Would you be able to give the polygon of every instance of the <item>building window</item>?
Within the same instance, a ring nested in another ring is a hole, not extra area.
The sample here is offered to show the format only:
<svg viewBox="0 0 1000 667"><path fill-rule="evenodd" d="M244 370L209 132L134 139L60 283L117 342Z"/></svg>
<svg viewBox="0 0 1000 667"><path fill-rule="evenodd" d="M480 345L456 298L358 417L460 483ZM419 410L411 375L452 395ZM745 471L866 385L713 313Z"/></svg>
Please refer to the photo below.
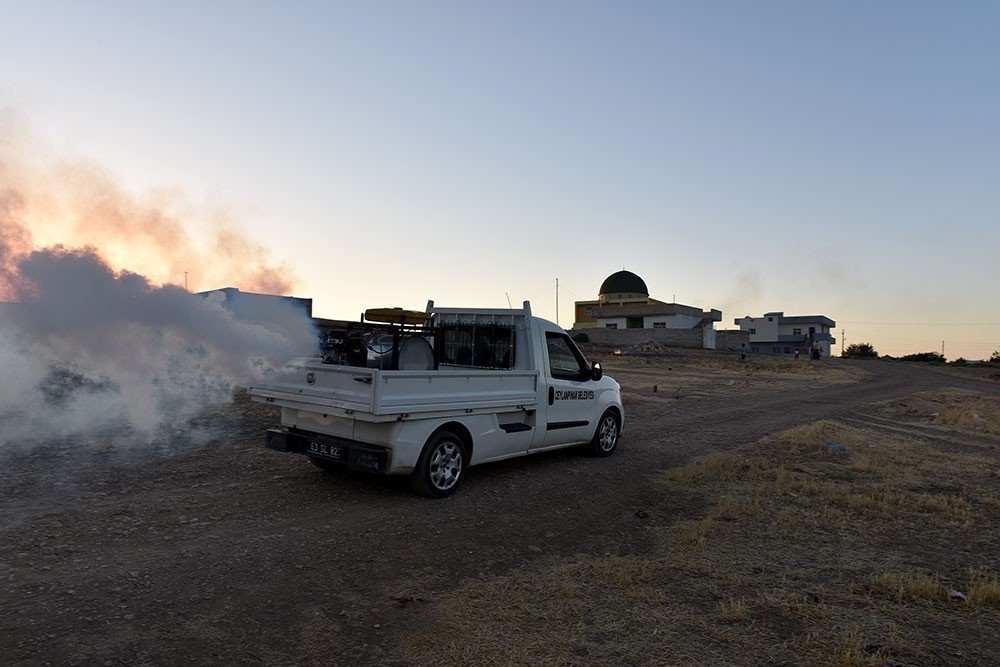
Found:
<svg viewBox="0 0 1000 667"><path fill-rule="evenodd" d="M605 323L605 328L612 329L617 329L618 327L617 323L607 323L606 325Z"/></svg>
<svg viewBox="0 0 1000 667"><path fill-rule="evenodd" d="M664 322L653 322L653 328L656 329L665 329L666 327L666 323Z"/></svg>
<svg viewBox="0 0 1000 667"><path fill-rule="evenodd" d="M810 337L816 333L815 327L810 327L809 330Z"/></svg>
<svg viewBox="0 0 1000 667"><path fill-rule="evenodd" d="M791 348L789 347L784 347L784 352L785 354L789 354L791 352Z"/></svg>
<svg viewBox="0 0 1000 667"><path fill-rule="evenodd" d="M751 349L752 352L759 352L759 347L757 346L753 346Z"/></svg>
<svg viewBox="0 0 1000 667"><path fill-rule="evenodd" d="M802 329L800 328L794 328L793 331L793 335L799 336L797 335L802 335Z"/></svg>
<svg viewBox="0 0 1000 667"><path fill-rule="evenodd" d="M780 347L774 346L776 347L772 347L772 352L775 354L779 354L780 352Z"/></svg>
<svg viewBox="0 0 1000 667"><path fill-rule="evenodd" d="M773 322L773 317L768 317L768 321L771 322Z"/></svg>
<svg viewBox="0 0 1000 667"><path fill-rule="evenodd" d="M756 334L756 330L755 328L751 328L750 327L749 332L751 335L755 335Z"/></svg>

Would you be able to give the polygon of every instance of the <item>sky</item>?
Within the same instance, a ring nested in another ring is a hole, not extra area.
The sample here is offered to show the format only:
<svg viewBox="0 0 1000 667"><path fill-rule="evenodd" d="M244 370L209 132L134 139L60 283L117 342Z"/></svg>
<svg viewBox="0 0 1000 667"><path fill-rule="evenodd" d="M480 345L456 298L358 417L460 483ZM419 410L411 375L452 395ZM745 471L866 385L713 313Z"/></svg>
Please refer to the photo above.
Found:
<svg viewBox="0 0 1000 667"><path fill-rule="evenodd" d="M288 270L296 295L313 297L315 315L352 319L369 306L503 306L530 298L535 313L556 320L555 279L560 285L558 321L568 327L574 299L592 299L605 276L624 267L643 276L654 298L722 310L728 328L736 317L774 312L829 315L850 342L871 342L883 355L944 349L948 357L984 358L1000 347L1000 97L1000 4L992 2L396 2L0 2L0 107L48 154L90 161L136 197L175 197L194 236L220 211ZM197 254L188 270L192 290L222 288L209 256Z"/></svg>

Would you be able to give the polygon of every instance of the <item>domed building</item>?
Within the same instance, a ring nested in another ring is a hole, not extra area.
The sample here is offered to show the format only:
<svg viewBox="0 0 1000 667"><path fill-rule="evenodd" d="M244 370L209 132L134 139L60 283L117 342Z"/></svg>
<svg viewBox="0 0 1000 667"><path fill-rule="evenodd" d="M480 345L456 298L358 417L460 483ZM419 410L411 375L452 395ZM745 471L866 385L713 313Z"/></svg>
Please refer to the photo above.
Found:
<svg viewBox="0 0 1000 667"><path fill-rule="evenodd" d="M707 310L676 303L668 303L652 298L645 282L639 275L624 269L608 276L600 286L597 300L575 301L575 314L574 331L586 331L589 337L612 343L638 342L629 339L640 338L658 340L667 344L683 347L715 347L714 323L722 320L722 312L714 309ZM645 331L626 334L617 332L624 329Z"/></svg>

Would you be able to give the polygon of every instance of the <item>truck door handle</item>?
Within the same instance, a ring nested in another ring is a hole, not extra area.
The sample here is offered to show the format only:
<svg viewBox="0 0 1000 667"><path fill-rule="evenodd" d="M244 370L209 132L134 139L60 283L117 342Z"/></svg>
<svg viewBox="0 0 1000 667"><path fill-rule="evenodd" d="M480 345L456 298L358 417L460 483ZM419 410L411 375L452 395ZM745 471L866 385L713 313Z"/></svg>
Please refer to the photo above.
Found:
<svg viewBox="0 0 1000 667"><path fill-rule="evenodd" d="M550 406L554 404L555 395L554 388L553 386L549 386L548 391L548 405L551 405Z"/></svg>

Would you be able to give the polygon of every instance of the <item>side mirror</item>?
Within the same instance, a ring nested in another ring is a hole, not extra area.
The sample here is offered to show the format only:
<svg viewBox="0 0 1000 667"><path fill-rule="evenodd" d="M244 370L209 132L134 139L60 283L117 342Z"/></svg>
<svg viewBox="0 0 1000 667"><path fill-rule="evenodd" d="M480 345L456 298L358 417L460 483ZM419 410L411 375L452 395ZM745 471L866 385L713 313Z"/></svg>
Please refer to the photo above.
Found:
<svg viewBox="0 0 1000 667"><path fill-rule="evenodd" d="M591 374L591 379L595 381L600 380L603 376L603 371L600 363L595 361L592 365Z"/></svg>

